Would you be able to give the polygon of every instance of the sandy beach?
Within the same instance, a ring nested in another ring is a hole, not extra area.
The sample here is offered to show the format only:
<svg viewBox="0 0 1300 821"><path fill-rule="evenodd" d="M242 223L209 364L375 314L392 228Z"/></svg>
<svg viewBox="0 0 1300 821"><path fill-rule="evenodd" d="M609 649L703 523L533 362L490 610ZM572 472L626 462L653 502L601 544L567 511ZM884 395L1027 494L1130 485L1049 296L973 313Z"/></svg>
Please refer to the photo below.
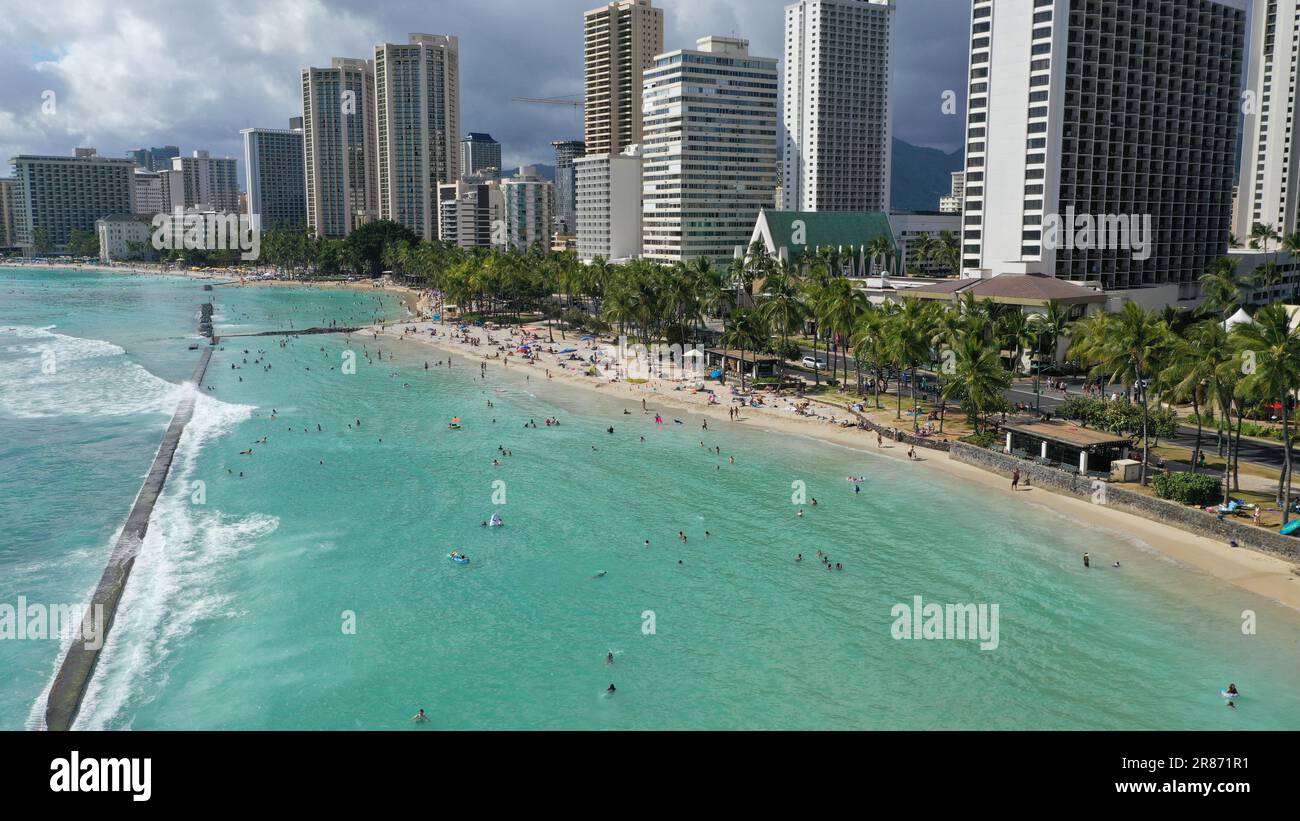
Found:
<svg viewBox="0 0 1300 821"><path fill-rule="evenodd" d="M607 342L583 343L573 336L550 343L544 327L534 327L535 337L524 338L516 329L471 329L460 339L455 325L429 322L399 322L372 329L381 336L420 345L461 358L470 366L486 363L490 369L536 377L628 402L627 409L635 413L644 399L650 412L695 414L688 426L706 418L711 425L740 424L787 436L804 436L900 461L917 470L940 470L963 481L987 487L991 493L1012 493L1009 479L951 459L943 452L921 450L916 460L908 460L908 446L885 440L881 448L874 433L839 425L850 417L842 410L811 400L807 417L794 412L795 398L784 399L780 404L756 408L739 405L726 395L730 389L710 382L719 402L710 405L709 393L677 388L685 383L654 379L642 384L612 380L602 364L596 377L584 375L590 355L603 351ZM1282 558L1245 548L1232 549L1228 545L1148 519L1035 487L1015 493L1026 502L1041 505L1078 522L1136 539L1178 563L1300 611L1300 569ZM533 344L540 352L534 365L514 352L523 344ZM574 347L583 362L569 361L569 354L550 353ZM732 421L728 411L738 407L739 417Z"/></svg>

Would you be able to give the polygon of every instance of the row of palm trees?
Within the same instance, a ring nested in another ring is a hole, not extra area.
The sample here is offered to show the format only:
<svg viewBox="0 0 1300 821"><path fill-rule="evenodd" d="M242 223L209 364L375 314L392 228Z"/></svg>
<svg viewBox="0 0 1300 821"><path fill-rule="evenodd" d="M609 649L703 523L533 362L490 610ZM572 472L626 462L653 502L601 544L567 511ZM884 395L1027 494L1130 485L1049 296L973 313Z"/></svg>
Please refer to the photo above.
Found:
<svg viewBox="0 0 1300 821"><path fill-rule="evenodd" d="M1123 385L1130 400L1142 408L1143 482L1151 448L1150 413L1160 403L1192 406L1198 429L1193 465L1202 453L1203 419L1215 419L1221 452L1226 450L1225 495L1237 468L1242 422L1263 410L1280 406L1286 461L1277 492L1280 504L1290 497L1291 392L1300 384L1300 340L1285 309L1274 304L1258 311L1253 322L1227 330L1222 321L1243 305L1246 286L1224 262L1217 262L1202 279L1208 299L1198 315L1148 311L1132 303L1116 314L1099 313L1076 320L1066 306L1053 302L1036 314L966 296L954 303L907 298L877 306L843 274L852 264L850 255L837 248L815 249L795 260L771 257L760 244L724 267L705 259L668 266L644 260L615 264L599 259L584 265L573 252L468 250L438 242L396 243L384 249L384 267L433 287L468 311L490 316L529 313L582 318L589 329L610 331L648 343L687 344L705 339L709 318L721 319L721 344L744 353L775 353L781 360L779 384L785 385L789 361L799 359L800 343L814 348L814 380L821 386L823 351L829 363L829 383L883 408L882 397L894 383L896 418L902 419L905 377L914 409L923 371L941 408L959 406L978 433L988 433L992 416L1006 409L1005 390L1022 371L1040 377L1043 368L1056 364L1062 340L1070 340L1066 356L1102 383ZM952 252L940 238L921 241L921 253L937 259ZM872 258L885 258L893 249L883 244L866 249Z"/></svg>

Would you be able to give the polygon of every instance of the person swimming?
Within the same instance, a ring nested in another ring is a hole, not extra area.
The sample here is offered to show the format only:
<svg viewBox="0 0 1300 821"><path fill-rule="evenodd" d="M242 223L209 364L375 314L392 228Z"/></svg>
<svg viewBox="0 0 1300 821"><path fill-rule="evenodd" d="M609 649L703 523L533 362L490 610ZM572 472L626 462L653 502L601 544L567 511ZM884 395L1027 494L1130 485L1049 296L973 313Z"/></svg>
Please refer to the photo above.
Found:
<svg viewBox="0 0 1300 821"><path fill-rule="evenodd" d="M608 694L613 694L617 692L615 686L612 682L609 687L605 692Z"/></svg>
<svg viewBox="0 0 1300 821"><path fill-rule="evenodd" d="M614 655L612 651L608 651L605 661L606 666L612 665L615 661Z"/></svg>
<svg viewBox="0 0 1300 821"><path fill-rule="evenodd" d="M1225 692L1230 696L1236 697L1240 695L1235 683L1230 684Z"/></svg>
<svg viewBox="0 0 1300 821"><path fill-rule="evenodd" d="M414 723L424 723L429 721L429 718L422 707L414 717L410 720Z"/></svg>

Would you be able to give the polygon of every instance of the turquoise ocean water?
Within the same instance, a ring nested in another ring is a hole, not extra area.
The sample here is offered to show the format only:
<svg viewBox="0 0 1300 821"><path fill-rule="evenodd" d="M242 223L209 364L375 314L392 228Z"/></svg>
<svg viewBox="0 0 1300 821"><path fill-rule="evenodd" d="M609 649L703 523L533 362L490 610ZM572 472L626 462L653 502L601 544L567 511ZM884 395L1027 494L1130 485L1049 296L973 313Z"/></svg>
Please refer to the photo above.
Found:
<svg viewBox="0 0 1300 821"><path fill-rule="evenodd" d="M484 381L470 362L439 368L440 353L412 343L321 337L227 339L213 358L209 384L184 439L78 726L111 729L413 728L408 717L422 706L436 728L895 728L1300 729L1300 614L1181 567L1120 534L1085 527L1041 507L956 482L935 471L805 439L734 427L703 432L696 416L663 428L612 399L493 370ZM92 590L193 366L199 283L180 279L0 269L0 603L81 601ZM405 315L398 299L366 292L218 287L218 331L271 330ZM919 595L927 602L998 604L1000 647L988 653L969 641L896 641L890 609ZM32 726L59 656L60 641L0 641L0 729ZM790 495L797 480L821 503L798 520ZM1247 694L1234 713L1217 691L1231 679ZM829 573L815 559L821 548L846 570ZM1258 635L1241 635L1246 610L1258 614ZM507 521L503 529L479 527L495 511ZM468 568L447 560L450 549L471 555ZM41 352L51 350L58 368L43 374ZM349 351L357 357L355 375L341 368ZM1092 572L1079 566L1085 549L1095 557ZM847 475L866 475L858 497Z"/></svg>

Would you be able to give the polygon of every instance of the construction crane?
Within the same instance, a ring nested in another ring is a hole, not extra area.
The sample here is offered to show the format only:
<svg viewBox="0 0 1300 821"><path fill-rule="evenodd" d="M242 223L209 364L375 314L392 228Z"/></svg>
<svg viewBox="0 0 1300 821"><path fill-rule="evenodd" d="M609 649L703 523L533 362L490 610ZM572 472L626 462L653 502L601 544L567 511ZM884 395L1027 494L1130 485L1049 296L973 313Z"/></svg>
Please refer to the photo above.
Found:
<svg viewBox="0 0 1300 821"><path fill-rule="evenodd" d="M580 99L576 100L571 98L581 96L579 95L571 95L568 97L548 98L512 97L513 102L521 103L572 107L575 115L575 121L581 124L582 120L582 112L585 105L584 101Z"/></svg>
<svg viewBox="0 0 1300 821"><path fill-rule="evenodd" d="M575 108L583 108L585 104L584 101L571 99L571 97L580 95L570 95L570 98L540 98L522 97L518 96L512 97L512 102L518 102L534 104L559 105L571 106Z"/></svg>

